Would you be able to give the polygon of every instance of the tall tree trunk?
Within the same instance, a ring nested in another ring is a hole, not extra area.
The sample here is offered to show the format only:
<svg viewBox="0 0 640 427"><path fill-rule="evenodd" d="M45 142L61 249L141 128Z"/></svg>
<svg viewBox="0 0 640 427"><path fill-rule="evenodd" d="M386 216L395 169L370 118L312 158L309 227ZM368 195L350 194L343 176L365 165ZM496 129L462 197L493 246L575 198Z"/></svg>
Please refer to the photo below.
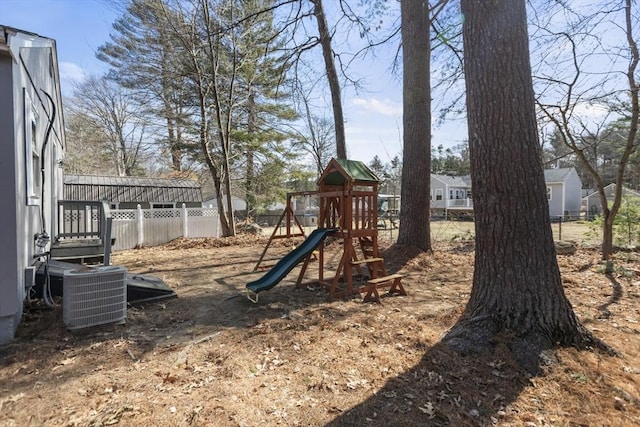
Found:
<svg viewBox="0 0 640 427"><path fill-rule="evenodd" d="M217 201L217 205L221 227L222 236L227 237L234 235L234 231L229 223L223 199L222 184L220 169L216 165L211 155L210 147L208 120L206 104L206 97L200 81L196 81L196 86L198 90L199 111L200 115L199 126L199 137L201 150L213 181Z"/></svg>
<svg viewBox="0 0 640 427"><path fill-rule="evenodd" d="M247 218L251 214L252 214L256 204L255 185L255 153L253 137L256 133L256 120L257 122L256 111L255 95L252 88L251 91L248 98L248 111L247 132L249 137L247 142L246 157L245 193L246 211Z"/></svg>
<svg viewBox="0 0 640 427"><path fill-rule="evenodd" d="M465 78L476 236L475 266L471 296L462 317L445 339L451 346L465 352L490 350L495 335L512 337L508 343L516 358L529 370L536 371L540 352L556 344L584 346L595 342L578 322L564 292L557 262L549 216L542 162L539 149L529 55L525 0L462 0Z"/></svg>
<svg viewBox="0 0 640 427"><path fill-rule="evenodd" d="M319 33L320 43L322 48L325 68L331 94L336 140L336 151L338 159L347 159L344 121L339 80L335 65L331 43L331 38L323 6L322 0L311 0L314 6L314 15L316 16Z"/></svg>
<svg viewBox="0 0 640 427"><path fill-rule="evenodd" d="M424 251L431 251L429 219L429 199L424 195L429 193L430 183L431 147L431 105L430 82L430 25L428 0L401 1L401 22L403 54L403 168L401 190L402 207L400 213L400 226L398 240L399 244L415 246Z"/></svg>
<svg viewBox="0 0 640 427"><path fill-rule="evenodd" d="M168 140L168 146L171 157L171 166L174 171L179 172L182 170L182 153L180 148L178 139L179 133L177 128L179 119L174 113L174 109L178 106L172 106L170 100L171 96L171 92L170 88L172 84L172 79L168 70L170 69L169 62L167 55L168 48L162 46L161 62L160 66L163 109L163 113L166 121Z"/></svg>

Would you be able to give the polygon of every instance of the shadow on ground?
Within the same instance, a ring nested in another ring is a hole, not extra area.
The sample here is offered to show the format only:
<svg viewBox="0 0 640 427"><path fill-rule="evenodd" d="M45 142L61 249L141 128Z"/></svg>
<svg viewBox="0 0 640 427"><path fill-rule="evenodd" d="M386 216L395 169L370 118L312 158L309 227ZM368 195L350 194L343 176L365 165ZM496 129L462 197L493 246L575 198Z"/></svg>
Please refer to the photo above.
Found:
<svg viewBox="0 0 640 427"><path fill-rule="evenodd" d="M374 395L356 406L343 412L326 426L356 426L373 425L396 426L476 426L493 425L509 416L505 410L506 406L517 399L523 388L529 384L529 376L518 368L504 348L497 346L493 354L481 356L461 356L451 350L444 344L438 343L428 349L419 364L390 380Z"/></svg>

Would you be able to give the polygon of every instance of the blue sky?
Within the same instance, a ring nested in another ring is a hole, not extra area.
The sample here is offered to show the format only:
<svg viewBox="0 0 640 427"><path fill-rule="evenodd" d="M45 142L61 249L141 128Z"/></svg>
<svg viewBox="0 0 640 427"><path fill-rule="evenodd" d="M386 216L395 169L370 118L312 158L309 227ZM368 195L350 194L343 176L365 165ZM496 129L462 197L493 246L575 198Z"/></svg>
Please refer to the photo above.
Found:
<svg viewBox="0 0 640 427"><path fill-rule="evenodd" d="M68 91L72 80L80 80L89 74L100 74L107 70L107 66L95 58L95 50L108 40L112 22L120 15L109 0L0 0L0 23L51 38L56 40L63 92ZM383 162L387 162L397 155L402 156L402 89L397 77L391 76L389 72L390 63L388 58L380 56L377 60L359 64L355 69L360 70L364 79L365 91L358 94L347 88L343 99L346 124L348 158L368 162L377 154ZM434 129L432 145L450 147L463 141L466 137L464 123L456 121ZM325 111L327 117L332 117L331 111Z"/></svg>

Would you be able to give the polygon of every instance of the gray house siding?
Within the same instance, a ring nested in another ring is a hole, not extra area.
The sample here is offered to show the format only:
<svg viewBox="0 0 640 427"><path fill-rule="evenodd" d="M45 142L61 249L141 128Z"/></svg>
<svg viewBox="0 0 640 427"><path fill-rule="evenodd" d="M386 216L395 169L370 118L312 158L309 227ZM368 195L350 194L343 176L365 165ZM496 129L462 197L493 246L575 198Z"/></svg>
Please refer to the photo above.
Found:
<svg viewBox="0 0 640 427"><path fill-rule="evenodd" d="M563 201L564 187L563 183L547 183L547 192L549 207L549 212L550 216L555 217L563 215L564 205Z"/></svg>
<svg viewBox="0 0 640 427"><path fill-rule="evenodd" d="M433 215L443 215L447 216L453 211L472 211L473 205L470 196L471 190L470 177L458 177L443 175L431 174L430 179L430 207Z"/></svg>
<svg viewBox="0 0 640 427"><path fill-rule="evenodd" d="M601 214L602 208L599 193L594 192L589 195L585 197L586 215L588 219L592 219ZM611 202L614 196L615 190L616 185L612 183L604 187L605 194L609 202ZM623 197L636 197L640 198L640 193L630 189L623 187L622 191Z"/></svg>
<svg viewBox="0 0 640 427"><path fill-rule="evenodd" d="M432 174L430 180L430 201L431 199L430 207L433 209L445 209L446 205L446 199L445 195L448 193L447 189L447 185L437 176Z"/></svg>
<svg viewBox="0 0 640 427"><path fill-rule="evenodd" d="M574 168L563 168L561 169L548 169L544 171L548 197L549 213L551 217L576 218L580 217L582 184L578 174ZM470 195L472 191L470 177L459 177L431 174L430 181L431 188L430 193L432 215L444 215L448 217L454 217L458 214L472 213L473 205Z"/></svg>
<svg viewBox="0 0 640 427"><path fill-rule="evenodd" d="M0 191L0 228L2 235L0 242L0 343L6 342L12 338L22 313L17 308L17 302L21 301L20 286L14 286L21 281L18 276L19 268L17 246L18 231L16 227L18 214L16 207L19 195L15 191ZM16 188L16 171L14 166L19 161L15 147L15 132L13 120L14 102L13 96L12 57L6 53L0 51L0 181L5 189L11 189ZM2 207L12 207L6 209Z"/></svg>
<svg viewBox="0 0 640 427"><path fill-rule="evenodd" d="M581 212L582 202L581 194L582 190L582 183L576 171L573 168L572 171L567 178L565 190L565 206L564 210L566 214L572 218L578 218Z"/></svg>
<svg viewBox="0 0 640 427"><path fill-rule="evenodd" d="M551 217L561 217L565 219L572 218L579 218L581 209L581 191L582 183L575 169L573 168L562 168L558 169L548 169L544 171L548 197L549 209L549 213Z"/></svg>
<svg viewBox="0 0 640 427"><path fill-rule="evenodd" d="M0 177L3 187L0 197L0 226L3 234L0 240L0 344L11 340L21 319L23 302L28 288L33 285L33 269L36 250L34 236L45 232L49 236L56 235L55 202L62 194L62 170L57 167L64 149L64 133L55 41L34 34L0 25ZM41 163L45 170L43 183L41 171ZM50 124L51 129L46 138Z"/></svg>

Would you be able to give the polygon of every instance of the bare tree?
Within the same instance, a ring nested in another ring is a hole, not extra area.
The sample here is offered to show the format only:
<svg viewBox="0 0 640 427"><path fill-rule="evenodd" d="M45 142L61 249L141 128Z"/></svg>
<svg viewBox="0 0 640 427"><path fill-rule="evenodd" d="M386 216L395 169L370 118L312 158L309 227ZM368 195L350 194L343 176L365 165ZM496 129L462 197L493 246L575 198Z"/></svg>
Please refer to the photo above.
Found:
<svg viewBox="0 0 640 427"><path fill-rule="evenodd" d="M171 34L187 54L183 71L193 87L195 95L197 130L200 149L199 153L210 172L215 190L223 236L235 236L235 227L233 215L230 169L231 137L231 111L235 97L234 81L239 59L237 46L224 40L223 23L216 18L222 10L215 11L212 15L211 4L206 0L195 0L187 7L177 2L170 10L169 5L162 6Z"/></svg>
<svg viewBox="0 0 640 427"><path fill-rule="evenodd" d="M125 89L104 77L97 77L93 76L75 85L72 98L68 104L71 114L82 116L85 124L93 129L94 135L98 132L106 140L96 142L100 145L108 148L112 163L117 174L121 176L132 176L140 173L142 169L142 164L148 149L147 138L147 122L142 113L143 107L134 102Z"/></svg>
<svg viewBox="0 0 640 427"><path fill-rule="evenodd" d="M325 67L325 71L329 85L332 102L332 107L334 118L334 125L337 158L347 159L345 130L340 87L338 76L333 57L334 54L332 49L331 36L324 9L322 0L310 0L313 5L313 13L316 18L318 27L319 39L323 55Z"/></svg>
<svg viewBox="0 0 640 427"><path fill-rule="evenodd" d="M314 115L312 101L309 96L313 86L302 87L300 81L296 81L295 96L299 109L302 110L301 115L304 125L299 128L293 129L292 134L292 147L300 149L310 155L314 161L316 176L319 177L330 159L336 151L334 122L325 117Z"/></svg>
<svg viewBox="0 0 640 427"><path fill-rule="evenodd" d="M111 150L103 130L94 126L92 118L87 116L85 112L80 112L73 110L71 102L65 104L67 108L65 119L66 138L65 157L63 165L65 174L78 174L87 175L92 174L109 175L113 175L117 174L116 168L112 161Z"/></svg>
<svg viewBox="0 0 640 427"><path fill-rule="evenodd" d="M546 43L541 44L540 55L544 60L540 61L550 72L541 67L537 74L538 85L540 93L538 104L545 117L555 128L562 141L576 156L590 174L600 197L603 220L602 260L610 260L613 249L613 223L622 203L622 192L628 165L639 145L637 139L640 110L638 103L639 84L637 80L640 58L637 39L638 24L640 20L637 4L630 0L625 0L623 7L615 3L601 4L600 8L581 15L572 10L570 14L575 22L564 23L564 30L553 31L546 21L537 21L536 27L539 36L557 45L568 46L569 58L549 58L550 44ZM609 183L598 166L600 144L607 139L612 128L606 124L615 117L621 118L628 123L624 130L624 146L615 156L617 163L614 180L615 191L612 201L608 200L604 189ZM607 115L597 123L589 122L582 112L585 106L596 106L607 110ZM607 57L607 68L589 69L586 60L600 56ZM624 45L607 45L604 34L611 38L616 31L621 34ZM607 268L612 269L610 261Z"/></svg>
<svg viewBox="0 0 640 427"><path fill-rule="evenodd" d="M279 44L278 35L271 32L265 7L273 2L266 0L247 1L193 0L189 3L177 1L163 4L164 18L169 26L167 31L185 55L179 65L192 90L194 103L192 121L199 148L194 154L205 164L211 175L224 236L235 235L234 212L231 195L240 190L233 185L234 178L244 179L244 192L251 205L258 187L256 181L260 169L255 162L262 147L270 147L273 155L278 151L278 142L284 139L283 134L275 129L278 122L294 116L292 110L277 103L270 74L279 75L283 60L269 55Z"/></svg>
<svg viewBox="0 0 640 427"><path fill-rule="evenodd" d="M536 123L535 102L530 67L525 0L462 0L465 78L473 192L476 240L473 285L469 301L461 318L445 337L445 342L464 353L490 350L499 336L525 368L537 372L540 353L559 344L584 348L599 343L579 323L564 293L553 242Z"/></svg>
<svg viewBox="0 0 640 427"><path fill-rule="evenodd" d="M327 79L331 100L335 135L336 153L338 158L347 158L347 147L345 133L345 122L341 92L342 81L359 88L359 82L349 76L347 72L352 61L362 56L372 48L389 40L398 32L399 28L390 35L385 35L379 40L373 38L374 30L377 24L370 22L385 11L384 1L376 0L359 3L360 9L354 9L348 0L328 3L318 0L279 0L255 14L270 13L278 9L278 15L282 17L279 24L282 34L286 35L285 57L294 78L299 78L305 68L301 59L306 53L320 46L324 65L323 77ZM340 52L336 49L336 44L345 43L355 32L359 39L365 40L364 46L348 53ZM331 7L337 17L335 22L330 26L327 16L327 3ZM310 28L307 23L309 17L316 25ZM340 34L341 38L336 42L336 34Z"/></svg>

